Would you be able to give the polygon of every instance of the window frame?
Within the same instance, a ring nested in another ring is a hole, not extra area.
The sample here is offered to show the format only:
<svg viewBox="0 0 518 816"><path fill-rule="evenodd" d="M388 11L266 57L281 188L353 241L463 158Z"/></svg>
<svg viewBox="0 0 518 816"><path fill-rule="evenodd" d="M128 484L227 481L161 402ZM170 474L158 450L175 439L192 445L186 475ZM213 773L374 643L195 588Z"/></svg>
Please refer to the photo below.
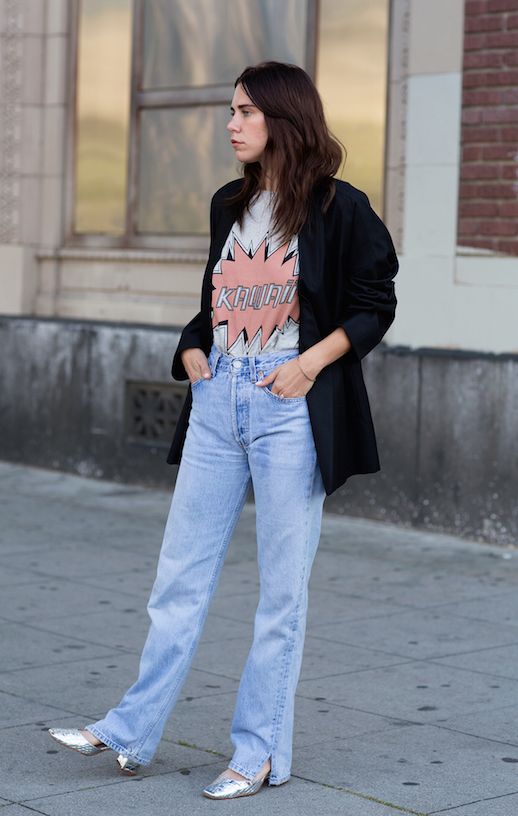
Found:
<svg viewBox="0 0 518 816"><path fill-rule="evenodd" d="M76 113L78 65L79 31L81 0L74 0L71 4L71 19L69 60L71 80L68 93L68 115L65 199L65 246L105 249L194 250L206 251L209 241L209 234L185 234L165 235L161 233L137 233L138 165L141 131L141 112L145 110L188 106L229 105L234 91L234 84L219 84L189 88L158 90L141 90L143 44L144 0L131 0L131 64L125 213L125 231L119 235L76 232L74 228L76 190L75 177L78 123ZM315 74L320 0L307 0L308 10L305 43L305 57L304 68L314 80ZM236 160L236 177L238 176Z"/></svg>

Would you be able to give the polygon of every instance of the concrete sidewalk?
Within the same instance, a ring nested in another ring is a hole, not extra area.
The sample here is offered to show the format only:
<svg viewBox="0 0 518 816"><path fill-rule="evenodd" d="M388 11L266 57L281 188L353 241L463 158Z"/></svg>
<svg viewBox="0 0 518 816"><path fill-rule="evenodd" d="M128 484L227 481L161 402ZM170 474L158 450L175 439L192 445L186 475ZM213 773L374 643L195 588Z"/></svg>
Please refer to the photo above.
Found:
<svg viewBox="0 0 518 816"><path fill-rule="evenodd" d="M0 704L1 745L0 816L92 814L103 816L198 814L257 814L345 816L395 816L402 813L459 816L517 816L518 804L518 552L438 535L324 514L323 532L310 583L310 608L302 674L298 688L292 778L283 787L263 787L257 796L221 804L202 797L201 788L224 768L232 752L229 730L238 682L250 643L258 593L254 506L246 505L229 549L221 579L190 674L168 724L154 762L133 779L118 773L113 751L87 758L57 745L46 732L50 726L79 727L104 715L135 679L149 621L145 607L153 581L171 494L0 463Z"/></svg>

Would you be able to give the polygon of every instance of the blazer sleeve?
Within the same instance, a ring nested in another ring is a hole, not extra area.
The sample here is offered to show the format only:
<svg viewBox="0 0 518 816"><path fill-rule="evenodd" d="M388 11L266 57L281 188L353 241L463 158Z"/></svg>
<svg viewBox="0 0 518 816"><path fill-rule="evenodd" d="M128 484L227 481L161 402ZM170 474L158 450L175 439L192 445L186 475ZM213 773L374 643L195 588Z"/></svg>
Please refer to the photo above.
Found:
<svg viewBox="0 0 518 816"><path fill-rule="evenodd" d="M181 334L173 359L171 373L173 378L180 381L188 379L188 375L183 364L180 356L182 351L188 348L203 348L202 337L202 313L201 309L189 322L184 328ZM210 240L211 246L215 234L216 214L216 193L211 199L210 212Z"/></svg>
<svg viewBox="0 0 518 816"><path fill-rule="evenodd" d="M345 260L344 279L344 304L343 315L336 325L343 327L351 343L351 353L358 359L365 357L381 340L394 320L397 302L393 280L397 273L399 264L390 234L385 225L372 208L366 194L362 193L354 202L348 253Z"/></svg>

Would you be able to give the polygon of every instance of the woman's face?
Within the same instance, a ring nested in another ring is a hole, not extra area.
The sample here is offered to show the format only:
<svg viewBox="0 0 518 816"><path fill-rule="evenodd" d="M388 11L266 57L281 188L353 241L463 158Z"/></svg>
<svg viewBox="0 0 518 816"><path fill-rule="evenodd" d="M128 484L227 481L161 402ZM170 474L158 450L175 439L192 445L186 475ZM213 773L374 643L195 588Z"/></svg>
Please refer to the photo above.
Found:
<svg viewBox="0 0 518 816"><path fill-rule="evenodd" d="M231 104L231 118L226 128L231 133L232 146L235 151L238 160L245 163L260 162L268 139L267 128L263 112L253 104L239 82L235 89Z"/></svg>

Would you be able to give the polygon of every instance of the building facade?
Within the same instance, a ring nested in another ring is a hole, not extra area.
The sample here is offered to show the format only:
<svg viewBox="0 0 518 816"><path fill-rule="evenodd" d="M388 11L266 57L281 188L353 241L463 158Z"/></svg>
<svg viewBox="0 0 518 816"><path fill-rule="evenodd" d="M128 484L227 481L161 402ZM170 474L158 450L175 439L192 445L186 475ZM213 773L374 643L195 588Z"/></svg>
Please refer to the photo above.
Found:
<svg viewBox="0 0 518 816"><path fill-rule="evenodd" d="M517 537L518 309L518 0L256 0L0 0L0 413L3 429L0 458L148 484L173 484L176 469L164 462L186 385L171 381L170 364L181 329L198 309L201 281L208 250L208 207L212 191L241 172L225 132L234 79L245 66L268 58L301 64L316 80L331 129L348 151L338 175L364 190L392 233L400 261L397 318L382 344L364 362L379 443L382 472L355 478L326 500L326 510L448 531L505 544Z"/></svg>

